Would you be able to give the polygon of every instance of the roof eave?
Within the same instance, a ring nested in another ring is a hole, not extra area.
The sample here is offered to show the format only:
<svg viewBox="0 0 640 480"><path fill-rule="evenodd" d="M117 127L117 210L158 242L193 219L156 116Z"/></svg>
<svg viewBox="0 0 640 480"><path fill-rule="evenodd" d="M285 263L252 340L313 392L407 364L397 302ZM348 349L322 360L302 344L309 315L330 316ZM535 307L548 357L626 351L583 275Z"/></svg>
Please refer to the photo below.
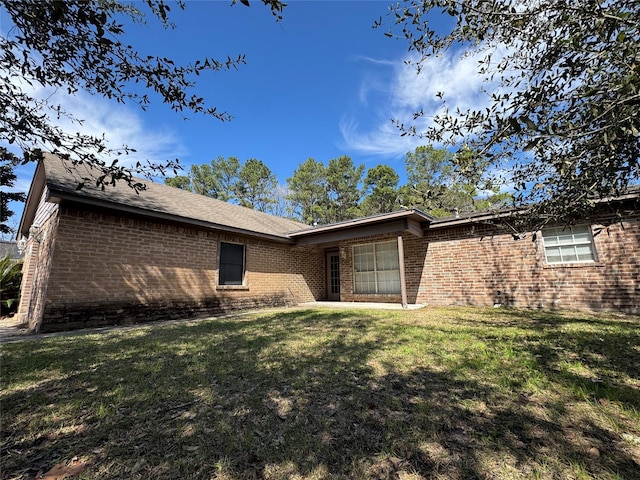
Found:
<svg viewBox="0 0 640 480"><path fill-rule="evenodd" d="M400 211L368 217L361 218L332 224L316 227L312 227L303 230L287 233L290 238L296 238L330 232L360 227L373 224L382 223L404 218L417 217L416 221L425 222L431 222L435 219L427 214L417 209Z"/></svg>
<svg viewBox="0 0 640 480"><path fill-rule="evenodd" d="M23 211L16 234L18 240L20 236L29 237L29 230L37 212L38 206L44 190L46 186L46 179L43 162L39 162L36 168L32 179Z"/></svg>
<svg viewBox="0 0 640 480"><path fill-rule="evenodd" d="M456 218L449 218L438 220L434 220L429 226L429 230L463 225L484 222L494 220L502 219L515 216L516 215L520 215L524 212L511 209L511 210L491 212Z"/></svg>

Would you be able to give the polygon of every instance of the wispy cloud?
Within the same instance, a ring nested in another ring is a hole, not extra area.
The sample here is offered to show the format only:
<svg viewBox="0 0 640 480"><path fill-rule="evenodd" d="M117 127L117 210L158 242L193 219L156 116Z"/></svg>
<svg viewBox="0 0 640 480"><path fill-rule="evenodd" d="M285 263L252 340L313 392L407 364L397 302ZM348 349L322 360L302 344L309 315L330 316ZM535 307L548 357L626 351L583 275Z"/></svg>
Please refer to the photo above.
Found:
<svg viewBox="0 0 640 480"><path fill-rule="evenodd" d="M170 127L152 129L146 125L143 119L144 112L133 107L110 102L104 99L80 92L73 96L57 93L50 100L60 104L76 118L83 120L82 124L73 123L67 119L63 118L56 123L66 131L75 132L96 136L104 135L107 145L111 148L119 148L126 145L137 151L122 160L127 164L132 164L136 162L145 160L158 161L175 158L186 153L186 148Z"/></svg>
<svg viewBox="0 0 640 480"><path fill-rule="evenodd" d="M341 121L340 127L345 147L368 154L398 157L428 141L411 135L401 136L401 131L393 124L392 119L407 126L415 126L418 133L426 131L433 123L434 117L443 112L442 100L438 97L442 94L450 111L473 109L482 109L489 104L490 97L486 90L492 91L495 87L486 77L478 74L478 60L485 55L480 52L464 55L460 52L448 52L441 56L430 58L422 64L420 74L414 65L407 64L406 60L415 61L413 57L406 57L396 62L378 61L379 65L388 66L387 72L370 74L362 80L358 108L347 113ZM414 121L414 112L422 111L423 115Z"/></svg>
<svg viewBox="0 0 640 480"><path fill-rule="evenodd" d="M64 110L73 113L73 117L84 121L80 124L64 117L51 119L53 123L67 132L99 136L104 135L107 145L111 148L119 148L126 144L137 151L121 159L122 165L133 165L138 161L143 162L147 160L160 163L166 160L171 160L187 154L187 148L175 132L170 128L151 128L144 121L143 117L146 113L136 107L123 105L81 92L74 95L43 89L30 89L28 93L35 98L46 99L52 104L59 104ZM13 188L8 191L28 192L36 165L31 163L26 165L19 165L16 169L17 180ZM24 205L13 201L10 207L20 217ZM5 145L20 157L22 153L15 150L12 145Z"/></svg>
<svg viewBox="0 0 640 480"><path fill-rule="evenodd" d="M352 116L345 116L340 123L340 129L344 143L342 147L348 150L353 150L364 154L384 156L393 158L403 156L408 152L423 144L423 140L416 137L408 136L401 136L401 133L392 122L392 117L387 117L386 121L379 121L373 126L368 128L364 127Z"/></svg>
<svg viewBox="0 0 640 480"><path fill-rule="evenodd" d="M71 95L62 90L33 87L24 84L20 87L29 95L41 101L45 101L50 105L59 105L62 111L69 112L77 122L63 115L58 117L47 111L42 112L49 115L50 122L70 134L78 133L98 137L104 136L106 145L111 149L119 149L126 145L136 151L121 160L124 165L132 165L136 162L148 160L158 162L187 154L187 147L170 127L159 128L155 125L152 129L143 119L148 113L133 105L125 105L97 96L93 96L81 91Z"/></svg>

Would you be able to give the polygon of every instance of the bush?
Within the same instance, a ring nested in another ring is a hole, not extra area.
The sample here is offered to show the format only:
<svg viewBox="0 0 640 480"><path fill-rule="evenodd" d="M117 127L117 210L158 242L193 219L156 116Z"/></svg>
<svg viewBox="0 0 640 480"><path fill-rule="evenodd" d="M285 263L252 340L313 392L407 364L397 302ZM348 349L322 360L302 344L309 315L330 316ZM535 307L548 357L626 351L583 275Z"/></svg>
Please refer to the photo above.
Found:
<svg viewBox="0 0 640 480"><path fill-rule="evenodd" d="M1 287L0 300L0 307L2 311L2 315L7 315L17 310L20 296L20 288L22 276L22 269L23 259L14 259L8 255L0 259L0 283Z"/></svg>

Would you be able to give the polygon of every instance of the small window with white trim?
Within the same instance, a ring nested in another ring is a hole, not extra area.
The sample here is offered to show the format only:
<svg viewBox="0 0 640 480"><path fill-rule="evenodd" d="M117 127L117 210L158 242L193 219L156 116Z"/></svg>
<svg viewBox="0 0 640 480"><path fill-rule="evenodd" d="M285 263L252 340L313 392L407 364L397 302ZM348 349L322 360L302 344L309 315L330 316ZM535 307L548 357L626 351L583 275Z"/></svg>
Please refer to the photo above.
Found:
<svg viewBox="0 0 640 480"><path fill-rule="evenodd" d="M398 247L395 241L362 245L353 246L354 275L354 289L355 293L364 294L395 294L400 293L400 277Z"/></svg>
<svg viewBox="0 0 640 480"><path fill-rule="evenodd" d="M219 274L219 285L243 285L243 281L245 270L245 244L240 244L220 242Z"/></svg>
<svg viewBox="0 0 640 480"><path fill-rule="evenodd" d="M596 261L596 254L590 227L586 225L566 227L556 227L546 228L542 230L542 235L546 261L548 264L594 262Z"/></svg>

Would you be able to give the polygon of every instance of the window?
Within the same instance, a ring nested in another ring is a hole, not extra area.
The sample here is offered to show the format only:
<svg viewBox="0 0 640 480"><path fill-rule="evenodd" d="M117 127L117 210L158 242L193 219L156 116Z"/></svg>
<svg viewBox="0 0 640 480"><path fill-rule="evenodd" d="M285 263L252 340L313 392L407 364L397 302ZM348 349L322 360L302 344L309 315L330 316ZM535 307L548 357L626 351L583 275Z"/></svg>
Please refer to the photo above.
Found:
<svg viewBox="0 0 640 480"><path fill-rule="evenodd" d="M353 246L354 268L354 293L379 294L391 294L400 293L400 280L399 261L397 243L394 241L381 243Z"/></svg>
<svg viewBox="0 0 640 480"><path fill-rule="evenodd" d="M220 245L219 280L219 285L242 285L245 268L245 246L242 244L226 243L222 242Z"/></svg>
<svg viewBox="0 0 640 480"><path fill-rule="evenodd" d="M595 250L589 226L583 225L584 226L546 228L542 232L546 261L550 264L562 263L593 262L596 260Z"/></svg>

